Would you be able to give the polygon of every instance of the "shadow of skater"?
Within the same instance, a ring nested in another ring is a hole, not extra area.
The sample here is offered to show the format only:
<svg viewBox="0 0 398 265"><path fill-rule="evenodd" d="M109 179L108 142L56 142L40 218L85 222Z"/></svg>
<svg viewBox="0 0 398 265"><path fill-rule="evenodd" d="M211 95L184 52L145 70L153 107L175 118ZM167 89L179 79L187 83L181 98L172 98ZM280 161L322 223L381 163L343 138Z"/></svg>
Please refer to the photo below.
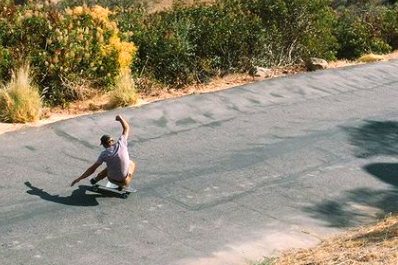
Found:
<svg viewBox="0 0 398 265"><path fill-rule="evenodd" d="M52 195L42 189L35 187L29 182L24 182L25 185L31 189L27 191L28 194L38 196L44 200L67 205L74 206L97 206L98 204L96 198L102 195L87 195L86 192L90 186L85 186L81 185L78 189L73 191L71 195L66 197L62 197L58 195Z"/></svg>
<svg viewBox="0 0 398 265"><path fill-rule="evenodd" d="M356 148L354 153L355 157L360 158L365 158L373 156L381 155L385 155L392 156L398 155L398 121L377 121L367 120L362 126L358 127L344 127L343 129L348 133L350 144Z"/></svg>

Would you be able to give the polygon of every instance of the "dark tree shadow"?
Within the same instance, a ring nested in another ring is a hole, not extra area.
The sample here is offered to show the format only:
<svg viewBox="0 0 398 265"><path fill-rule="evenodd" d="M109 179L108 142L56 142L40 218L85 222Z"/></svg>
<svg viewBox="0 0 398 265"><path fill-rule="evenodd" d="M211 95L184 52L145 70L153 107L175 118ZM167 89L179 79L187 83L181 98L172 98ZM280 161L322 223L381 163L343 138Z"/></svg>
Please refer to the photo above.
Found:
<svg viewBox="0 0 398 265"><path fill-rule="evenodd" d="M398 164L394 163L374 163L368 165L364 167L365 172L366 171L380 180L384 182L393 186L398 189Z"/></svg>
<svg viewBox="0 0 398 265"><path fill-rule="evenodd" d="M337 198L323 201L313 206L305 207L304 211L308 212L312 217L323 220L331 227L352 227L374 220L375 217L381 217L390 212L394 212L398 211L398 164L392 163L373 163L363 167L363 170L379 180L391 186L384 189L363 188L359 188L348 191ZM367 120L361 127L347 127L343 128L348 134L350 144L354 146L354 155L358 158L365 158L375 156L394 156L398 155L398 122L394 121L371 121Z"/></svg>
<svg viewBox="0 0 398 265"><path fill-rule="evenodd" d="M79 189L74 190L70 196L64 197L57 195L52 195L45 191L34 186L29 182L24 182L25 185L31 189L27 191L28 194L38 196L42 199L53 202L73 206L97 206L98 204L96 197L103 197L103 195L90 195L86 194L86 190L90 190L90 186L86 186L82 185L77 188Z"/></svg>
<svg viewBox="0 0 398 265"><path fill-rule="evenodd" d="M362 158L373 157L371 156L382 155L393 156L398 155L398 121L375 121L367 120L362 126L358 127L342 127L348 133L349 139L350 144L355 147L354 153L355 157Z"/></svg>
<svg viewBox="0 0 398 265"><path fill-rule="evenodd" d="M320 203L313 206L305 207L304 211L309 213L311 217L321 220L323 220L331 227L337 227L341 228L350 227L354 227L374 220L374 218L383 217L386 213L398 211L398 189L394 188L388 189L381 189L359 188L347 192L339 198L329 200L325 200Z"/></svg>

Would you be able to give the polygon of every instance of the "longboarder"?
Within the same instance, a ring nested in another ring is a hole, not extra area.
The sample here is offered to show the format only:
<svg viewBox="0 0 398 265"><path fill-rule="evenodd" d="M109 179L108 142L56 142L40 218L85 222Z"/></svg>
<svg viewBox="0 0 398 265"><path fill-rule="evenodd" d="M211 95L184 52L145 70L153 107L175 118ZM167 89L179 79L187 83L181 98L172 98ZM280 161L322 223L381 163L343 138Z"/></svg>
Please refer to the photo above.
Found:
<svg viewBox="0 0 398 265"><path fill-rule="evenodd" d="M121 115L117 115L115 120L120 122L123 129L122 134L116 143L110 135L103 135L100 140L105 150L102 151L96 162L92 165L79 177L74 180L71 184L72 186L93 174L100 165L104 162L106 163L106 168L99 173L96 177L90 179L90 183L94 185L99 181L107 177L110 182L118 186L119 190L126 189L131 181L132 180L135 168L135 163L130 159L127 147L127 140L130 130L130 126Z"/></svg>

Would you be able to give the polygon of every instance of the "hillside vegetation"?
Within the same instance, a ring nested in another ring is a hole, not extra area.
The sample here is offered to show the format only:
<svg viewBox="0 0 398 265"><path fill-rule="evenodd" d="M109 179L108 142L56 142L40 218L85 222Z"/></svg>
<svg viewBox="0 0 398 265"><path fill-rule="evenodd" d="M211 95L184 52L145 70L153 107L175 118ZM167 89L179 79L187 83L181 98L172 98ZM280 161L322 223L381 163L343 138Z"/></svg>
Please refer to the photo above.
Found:
<svg viewBox="0 0 398 265"><path fill-rule="evenodd" d="M172 5L159 7L161 1L157 3L153 1L105 0L32 1L21 1L3 0L0 5L0 79L5 84L11 81L12 73L25 66L29 66L32 83L38 88L44 106L65 106L76 100L86 100L96 94L117 91L113 97L112 107L129 105L136 100L137 94L150 93L154 90L164 87L180 89L190 84L205 83L215 78L233 73L255 74L257 67L289 66L303 63L313 56L330 61L338 59L355 59L364 54L372 53L381 54L390 52L398 47L398 6L395 1L263 0L239 0L177 1ZM126 76L135 81L126 83Z"/></svg>

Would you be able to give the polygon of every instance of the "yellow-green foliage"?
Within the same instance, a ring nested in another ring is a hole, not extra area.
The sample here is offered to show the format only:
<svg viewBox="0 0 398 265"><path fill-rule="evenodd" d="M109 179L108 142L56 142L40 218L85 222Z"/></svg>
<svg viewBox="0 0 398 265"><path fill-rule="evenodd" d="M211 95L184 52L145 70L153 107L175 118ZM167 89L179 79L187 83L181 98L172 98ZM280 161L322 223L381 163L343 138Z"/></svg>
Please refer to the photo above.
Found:
<svg viewBox="0 0 398 265"><path fill-rule="evenodd" d="M367 54L362 56L357 60L360 62L368 63L369 62L381 61L384 60L384 56L380 55L372 54Z"/></svg>
<svg viewBox="0 0 398 265"><path fill-rule="evenodd" d="M40 86L46 99L51 103L57 105L76 99L74 94L69 94L70 90L64 87L64 83L73 83L82 78L92 83L94 87L101 88L113 85L120 72L129 69L137 50L136 46L132 43L123 41L116 22L111 17L112 12L108 9L97 5L92 7L84 6L77 6L70 8L60 8L47 4L30 3L23 6L5 6L0 2L0 48L11 53L14 68L28 61L31 65L35 80ZM5 52L2 61L8 58Z"/></svg>
<svg viewBox="0 0 398 265"><path fill-rule="evenodd" d="M118 35L119 31L116 22L109 19L111 12L106 8L97 5L93 7L79 6L65 9L65 14L60 17L61 21L55 30L56 35L54 39L49 39L50 42L55 41L65 49L56 50L52 62L58 62L57 57L63 58L65 63L63 71L67 71L68 67L72 67L74 62L80 63L82 58L79 58L79 54L85 57L90 57L90 67L93 72L98 70L103 71L109 71L113 69L106 68L112 65L106 65L106 61L109 56L114 56L117 64L111 66L116 66L117 70L129 69L131 62L136 51L134 44L122 41ZM79 48L77 43L81 44ZM51 62L48 62L50 66L51 68Z"/></svg>
<svg viewBox="0 0 398 265"><path fill-rule="evenodd" d="M37 89L31 85L31 81L29 77L29 72L28 68L20 68L17 73L13 75L10 82L0 90L0 119L5 122L20 123L24 123L34 121L40 119L42 105L39 93Z"/></svg>
<svg viewBox="0 0 398 265"><path fill-rule="evenodd" d="M110 98L109 107L111 108L128 106L133 104L136 103L137 98L137 94L135 88L134 83L129 72L127 71L123 71L116 80L116 83L110 93Z"/></svg>

